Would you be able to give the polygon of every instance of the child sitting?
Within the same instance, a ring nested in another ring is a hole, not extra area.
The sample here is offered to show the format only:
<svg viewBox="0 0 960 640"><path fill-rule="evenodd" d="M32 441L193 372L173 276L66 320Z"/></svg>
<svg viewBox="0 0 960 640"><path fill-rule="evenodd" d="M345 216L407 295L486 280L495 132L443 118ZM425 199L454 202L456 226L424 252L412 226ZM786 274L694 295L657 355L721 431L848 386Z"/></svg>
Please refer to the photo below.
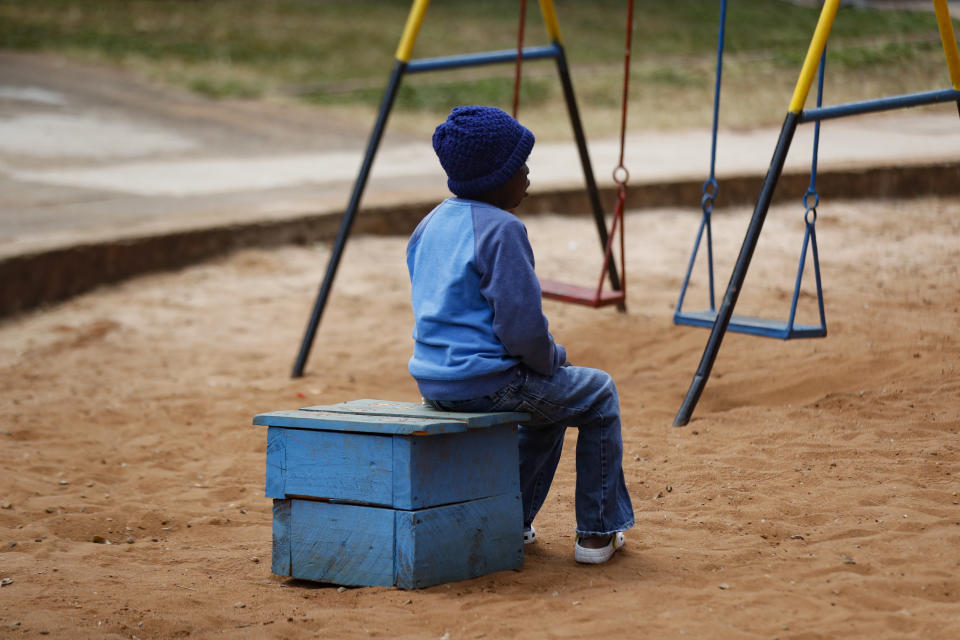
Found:
<svg viewBox="0 0 960 640"><path fill-rule="evenodd" d="M610 375L600 370L569 365L564 347L554 341L542 311L540 283L534 271L534 258L524 224L509 211L523 201L529 184L526 162L534 143L534 135L505 112L492 107L466 106L454 108L445 122L436 127L432 143L448 179L448 187L456 197L446 199L419 223L407 246L407 264L411 280L415 345L408 367L426 401L440 410L463 412L521 411L533 417L519 428L520 479L524 522L524 542L532 542L536 535L532 523L546 497L559 461L567 425L579 427L576 455L576 562L597 564L608 561L624 543L623 531L634 525L633 512L622 469L622 443L618 394Z"/></svg>

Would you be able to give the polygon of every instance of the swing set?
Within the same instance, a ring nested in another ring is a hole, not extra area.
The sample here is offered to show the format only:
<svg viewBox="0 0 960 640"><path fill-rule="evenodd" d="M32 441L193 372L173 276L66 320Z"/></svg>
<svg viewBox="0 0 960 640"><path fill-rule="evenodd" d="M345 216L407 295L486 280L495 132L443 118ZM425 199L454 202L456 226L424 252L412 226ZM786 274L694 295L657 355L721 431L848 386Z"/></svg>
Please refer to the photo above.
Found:
<svg viewBox="0 0 960 640"><path fill-rule="evenodd" d="M540 11L551 43L545 46L523 47L526 10L526 0L522 0L518 30L518 45L516 49L411 60L415 43L430 0L413 0L395 56L395 61L351 196L335 238L326 272L317 295L292 372L292 378L301 377L348 238L390 113L404 76L410 74L514 62L515 68L513 111L516 117L518 107L521 70L523 61L550 59L555 61L583 173L587 193L604 257L599 283L595 289L583 286L544 280L541 284L543 297L595 307L617 305L620 310L625 310L625 286L612 255L618 237L621 269L624 257L623 212L629 174L624 164L624 154L633 12L633 0L628 1L627 34L623 91L619 163L614 172L614 180L617 186L617 199L609 232L587 148L553 0L539 0ZM603 283L609 277L610 290L604 290Z"/></svg>
<svg viewBox="0 0 960 640"><path fill-rule="evenodd" d="M735 315L731 317L727 331L784 339L825 337L827 333L815 226L819 196L816 190L817 158L819 142L820 124L817 120L814 131L810 185L803 197L805 230L791 304L786 321L774 319ZM713 327L718 314L715 304L715 291L711 217L719 188L715 175L719 106L721 87L727 1L722 0L719 24L709 176L703 185L701 203L702 217L681 289L674 316L674 323L707 328ZM701 244L705 237L708 278L708 310L684 311L683 305L693 269ZM816 292L819 311L819 325L796 324L796 312L809 245L816 282ZM822 106L823 84L826 56L825 50L820 57L817 106Z"/></svg>
<svg viewBox="0 0 960 640"><path fill-rule="evenodd" d="M722 0L719 26L709 178L704 182L701 201L702 217L674 314L674 323L712 329L694 377L673 425L686 426L707 382L726 331L783 339L826 337L827 332L815 226L819 201L816 185L820 122L827 119L939 103L956 102L960 113L960 56L946 0L932 0L952 88L822 107L826 43L841 0L825 0L807 52L763 184L720 307L715 305L715 292L711 219L718 190L715 173L719 106L727 1ZM515 62L513 113L517 115L522 62L549 58L555 61L583 172L586 189L604 257L597 288L542 280L543 297L595 307L614 305L625 311L626 286L613 258L614 245L619 244L620 269L624 269L623 213L629 176L624 160L634 0L628 1L619 162L612 175L618 192L609 232L593 172L552 0L539 0L540 9L551 43L545 46L523 47L526 0L521 0L517 49L411 60L412 50L430 0L414 0L396 54L396 59L353 191L332 249L331 256L293 370L293 378L301 376L380 141L404 74ZM798 124L815 122L809 187L802 198L805 228L791 304L786 320L749 317L733 314L777 184ZM687 289L701 244L706 246L708 277L708 309L695 311L684 310ZM812 257L819 314L819 324L796 323L796 313L808 252ZM804 109L815 75L819 75L816 108ZM609 278L611 290L604 290L605 279Z"/></svg>
<svg viewBox="0 0 960 640"><path fill-rule="evenodd" d="M720 308L714 307L710 217L717 188L714 176L714 165L726 0L722 1L718 45L717 77L714 104L713 147L711 158L711 173L703 188L703 216L674 317L676 323L710 327L711 333L694 377L674 422L675 427L687 424L707 382L724 335L728 330L784 339L826 336L826 328L815 232L816 210L819 200L815 186L820 121L853 115L955 101L960 114L960 56L946 0L932 0L952 87L951 88L822 107L822 88L827 40L841 0L826 0L823 5L764 181ZM737 316L733 313L794 134L798 124L816 122L810 186L803 198L806 228L791 308L786 322ZM699 312L684 312L682 307L691 269L705 231L709 267L710 309ZM820 325L797 325L794 320L808 243L812 250L820 318ZM804 108L818 65L819 74L817 107L808 110Z"/></svg>

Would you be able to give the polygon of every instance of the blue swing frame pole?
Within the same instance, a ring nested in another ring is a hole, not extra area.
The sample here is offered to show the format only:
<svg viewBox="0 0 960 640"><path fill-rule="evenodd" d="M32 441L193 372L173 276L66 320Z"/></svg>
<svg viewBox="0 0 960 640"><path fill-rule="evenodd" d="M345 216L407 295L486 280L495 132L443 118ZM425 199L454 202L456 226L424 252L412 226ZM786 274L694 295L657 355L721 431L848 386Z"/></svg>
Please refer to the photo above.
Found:
<svg viewBox="0 0 960 640"><path fill-rule="evenodd" d="M406 73L416 73L443 70L448 70L461 68L515 62L517 55L516 49L470 54L417 59L409 62L407 68ZM522 48L522 61L556 58L560 55L558 44L554 43L550 45L531 47Z"/></svg>
<svg viewBox="0 0 960 640"><path fill-rule="evenodd" d="M960 90L952 89L943 89L888 97L817 108L803 111L800 118L801 122L819 121L847 116L947 102L960 101Z"/></svg>

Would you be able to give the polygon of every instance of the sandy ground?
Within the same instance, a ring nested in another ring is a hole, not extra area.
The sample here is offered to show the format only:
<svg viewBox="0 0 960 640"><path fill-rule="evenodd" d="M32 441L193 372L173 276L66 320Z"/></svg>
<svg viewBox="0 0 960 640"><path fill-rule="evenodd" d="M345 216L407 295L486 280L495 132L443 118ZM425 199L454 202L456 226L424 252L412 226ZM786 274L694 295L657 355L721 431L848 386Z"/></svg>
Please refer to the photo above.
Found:
<svg viewBox="0 0 960 640"><path fill-rule="evenodd" d="M5 462L0 488L0 638L263 638L363 637L456 638L565 637L738 638L960 638L960 375L960 240L960 202L918 201L824 203L819 228L830 338L787 342L729 335L694 419L685 429L670 426L707 339L707 331L671 325L671 315L699 213L657 209L628 217L630 310L627 314L546 303L552 330L577 364L606 368L618 382L623 404L626 475L638 517L625 551L604 567L582 567L573 562L573 429L553 490L538 520L539 541L527 549L524 569L411 592L385 588L345 588L288 580L270 573L271 503L263 495L266 432L250 423L256 413L368 397L416 401L416 390L404 367L411 348L403 238L357 237L348 252L304 379L287 377L326 259L327 247L245 252L175 273L139 278L0 325L0 441ZM802 232L800 211L774 207L742 298L741 311L786 314ZM546 216L527 219L542 276L595 281L597 270L595 238L587 220ZM719 288L725 283L750 211L738 210L716 218ZM816 304L808 292L801 300L801 316L810 320Z"/></svg>

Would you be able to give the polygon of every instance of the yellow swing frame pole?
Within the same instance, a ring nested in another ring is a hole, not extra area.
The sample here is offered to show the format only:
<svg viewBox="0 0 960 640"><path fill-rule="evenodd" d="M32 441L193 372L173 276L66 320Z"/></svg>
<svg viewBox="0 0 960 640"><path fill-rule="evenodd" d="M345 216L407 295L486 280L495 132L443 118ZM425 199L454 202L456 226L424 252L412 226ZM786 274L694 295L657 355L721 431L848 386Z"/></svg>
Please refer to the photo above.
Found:
<svg viewBox="0 0 960 640"><path fill-rule="evenodd" d="M407 18L405 25L395 56L398 61L404 63L409 63L411 58L414 46L427 9L429 5L430 0L414 0Z"/></svg>
<svg viewBox="0 0 960 640"><path fill-rule="evenodd" d="M801 113L807 98L830 33L839 5L840 0L827 0L824 4L803 64L789 107L788 111L792 113Z"/></svg>
<svg viewBox="0 0 960 640"><path fill-rule="evenodd" d="M559 25L553 0L539 0L539 4L542 16L549 36L552 42L558 44L562 43L560 32Z"/></svg>
<svg viewBox="0 0 960 640"><path fill-rule="evenodd" d="M953 89L960 90L960 53L958 53L958 46L946 0L933 0L937 21Z"/></svg>
<svg viewBox="0 0 960 640"><path fill-rule="evenodd" d="M405 63L410 63L414 46L426 12L431 0L414 0L409 13L395 56L398 61ZM552 42L561 44L562 40L555 6L553 0L538 0L542 17L548 34Z"/></svg>

